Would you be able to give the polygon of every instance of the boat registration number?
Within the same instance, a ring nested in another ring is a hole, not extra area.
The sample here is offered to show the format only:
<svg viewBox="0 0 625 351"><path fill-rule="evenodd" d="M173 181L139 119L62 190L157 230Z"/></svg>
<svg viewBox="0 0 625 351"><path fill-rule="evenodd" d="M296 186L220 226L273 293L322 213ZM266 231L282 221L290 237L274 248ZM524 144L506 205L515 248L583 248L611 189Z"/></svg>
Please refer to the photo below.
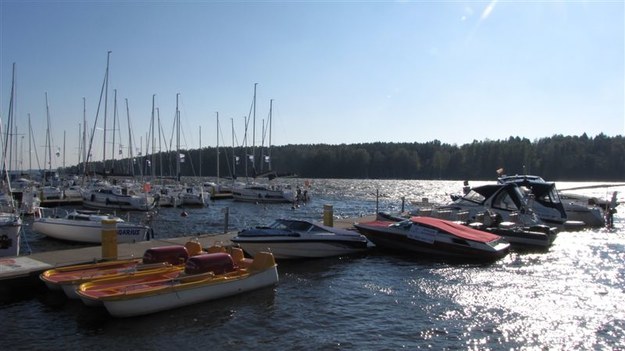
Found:
<svg viewBox="0 0 625 351"><path fill-rule="evenodd" d="M407 236L411 239L420 241L428 243L432 243L436 240L437 230L423 227L419 226L412 226Z"/></svg>
<svg viewBox="0 0 625 351"><path fill-rule="evenodd" d="M133 235L138 235L140 234L140 230L138 229L120 229L118 230L117 231L118 235L127 236L125 235L135 236Z"/></svg>

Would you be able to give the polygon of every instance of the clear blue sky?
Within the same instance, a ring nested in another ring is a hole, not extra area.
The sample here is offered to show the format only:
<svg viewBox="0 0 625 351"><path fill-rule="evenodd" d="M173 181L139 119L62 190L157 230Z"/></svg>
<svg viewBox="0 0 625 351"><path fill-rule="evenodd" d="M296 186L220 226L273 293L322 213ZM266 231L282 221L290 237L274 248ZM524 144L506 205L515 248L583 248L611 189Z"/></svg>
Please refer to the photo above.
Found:
<svg viewBox="0 0 625 351"><path fill-rule="evenodd" d="M127 98L136 148L142 136L145 148L154 95L168 143L173 129L176 93L180 93L182 148L196 148L201 146L216 146L216 112L219 112L224 145L231 146L231 118L240 144L244 133L243 123L252 103L254 83L258 83L256 119L256 145L260 145L261 125L269 113L269 99L274 99L272 144L344 144L376 142L426 142L434 140L460 145L477 140L502 140L514 135L532 140L555 135L623 135L625 131L624 32L624 1L397 1L233 2L193 1L0 1L1 23L1 122L6 125L10 94L12 63L16 63L16 123L19 135L28 132L28 113L31 117L39 161L43 168L46 127L45 92L48 96L53 146L62 148L65 133L65 165L77 163L79 127L83 119L83 96L86 100L87 126L93 128L106 65L107 51L111 50L107 126L107 156L111 156L113 89L117 89L121 140L127 155L128 131L125 102ZM102 160L103 115L101 111L94 140L94 160ZM17 145L24 167L28 167L28 135ZM62 165L62 156L53 158L53 167Z"/></svg>

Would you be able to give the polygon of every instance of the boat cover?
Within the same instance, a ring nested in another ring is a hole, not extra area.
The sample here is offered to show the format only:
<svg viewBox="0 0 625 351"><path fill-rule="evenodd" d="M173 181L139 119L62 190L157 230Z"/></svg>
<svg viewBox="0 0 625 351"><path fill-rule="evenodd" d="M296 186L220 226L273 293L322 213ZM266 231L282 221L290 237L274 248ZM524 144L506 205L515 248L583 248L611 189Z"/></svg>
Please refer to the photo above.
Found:
<svg viewBox="0 0 625 351"><path fill-rule="evenodd" d="M468 227L458 223L431 217L415 216L411 217L411 221L415 223L435 228L465 239L480 242L490 242L499 239L500 236Z"/></svg>

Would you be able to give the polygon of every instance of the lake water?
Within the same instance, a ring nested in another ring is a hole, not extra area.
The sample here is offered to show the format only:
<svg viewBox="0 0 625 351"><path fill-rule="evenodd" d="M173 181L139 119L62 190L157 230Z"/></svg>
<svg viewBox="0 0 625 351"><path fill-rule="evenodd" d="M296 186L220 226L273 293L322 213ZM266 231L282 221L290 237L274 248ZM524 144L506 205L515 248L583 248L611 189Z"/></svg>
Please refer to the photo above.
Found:
<svg viewBox="0 0 625 351"><path fill-rule="evenodd" d="M615 217L615 230L599 229L560 233L553 246L546 252L514 252L492 264L460 264L419 258L414 255L378 251L356 256L279 263L280 283L276 286L237 296L137 318L117 319L110 317L103 308L90 308L42 288L28 292L18 299L0 304L1 346L5 350L62 349L186 349L321 350L474 349L479 350L542 349L625 349L625 209L620 208ZM323 220L323 204L333 205L335 217L346 218L373 214L375 210L396 211L401 209L403 196L408 210L410 201L426 197L432 202L446 202L450 194L461 192L462 181L312 180L312 202L294 209L289 205L261 205L219 201L201 209L186 209L188 217L181 216L182 209L162 209L153 222L156 237L171 237L223 232L224 208L229 208L230 230L268 223L278 217ZM30 249L34 252L79 246L44 238L27 230L23 250ZM625 187L582 189L581 193L604 197L618 189L620 202L624 202ZM592 184L557 182L558 188L563 189ZM132 213L131 221L142 215ZM303 180L290 180L294 186Z"/></svg>

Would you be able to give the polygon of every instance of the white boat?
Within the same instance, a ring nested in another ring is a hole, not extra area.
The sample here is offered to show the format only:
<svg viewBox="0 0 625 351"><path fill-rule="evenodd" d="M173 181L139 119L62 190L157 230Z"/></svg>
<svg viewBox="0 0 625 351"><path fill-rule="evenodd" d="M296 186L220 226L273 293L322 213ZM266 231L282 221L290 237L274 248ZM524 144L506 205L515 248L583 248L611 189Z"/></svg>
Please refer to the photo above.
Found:
<svg viewBox="0 0 625 351"><path fill-rule="evenodd" d="M20 209L20 213L24 215L35 215L36 211L41 205L41 201L39 197L37 192L32 189L25 189L21 194Z"/></svg>
<svg viewBox="0 0 625 351"><path fill-rule="evenodd" d="M17 214L13 213L2 212L0 215L0 257L6 257L19 256L20 250L22 220Z"/></svg>
<svg viewBox="0 0 625 351"><path fill-rule="evenodd" d="M202 206L200 207L206 206L206 202L207 194L203 193L203 189L198 189L194 187L190 186L186 186L178 193L178 201L179 205L184 206Z"/></svg>
<svg viewBox="0 0 625 351"><path fill-rule="evenodd" d="M109 187L96 188L85 193L83 199L83 206L94 209L105 209L133 211L149 211L156 205L153 197L145 193L140 195L134 192L133 190L126 187L114 186L107 186Z"/></svg>
<svg viewBox="0 0 625 351"><path fill-rule="evenodd" d="M338 256L363 252L368 249L368 241L366 237L354 231L327 226L317 223L303 220L277 219L268 226L249 228L241 231L231 241L240 247L248 254L254 257L260 252L268 251L272 252L276 259L288 259L311 258Z"/></svg>
<svg viewBox="0 0 625 351"><path fill-rule="evenodd" d="M412 215L432 217L455 221L463 221L470 222L479 221L478 217L489 211L500 215L502 221L511 222L524 226L529 226L543 224L542 220L533 212L523 194L517 185L513 183L508 183L504 184L490 184L474 187L464 196L455 198L451 203L444 205L432 205L427 203L423 203L411 212Z"/></svg>
<svg viewBox="0 0 625 351"><path fill-rule="evenodd" d="M32 227L33 231L56 239L87 243L101 243L102 233L102 220L116 220L117 242L119 243L143 241L148 240L151 231L150 227L140 224L129 223L118 217L100 213L95 211L75 210L68 213L62 218L48 217L38 216L34 219Z"/></svg>
<svg viewBox="0 0 625 351"><path fill-rule="evenodd" d="M296 200L293 192L290 188L283 186L272 186L260 184L250 184L248 185L233 187L232 192L233 199L236 201L258 203L292 203Z"/></svg>
<svg viewBox="0 0 625 351"><path fill-rule="evenodd" d="M98 280L81 284L77 291L83 300L88 299L101 302L111 315L117 317L129 317L153 313L234 295L277 284L279 279L275 261L271 253L258 254L253 260L243 258L243 251L233 247L232 255L224 252L198 255L188 258L183 272L174 275L158 273L139 273L132 276Z"/></svg>
<svg viewBox="0 0 625 351"><path fill-rule="evenodd" d="M561 195L556 188L554 183L545 181L542 177L533 175L515 175L513 176L502 176L498 178L498 183L516 183L524 192L527 198L531 198L531 204L533 209L546 224L552 224L559 225L558 221L565 226L579 222L586 226L593 227L600 227L605 226L605 219L604 212L600 206L591 205L577 201L565 200L561 199Z"/></svg>
<svg viewBox="0 0 625 351"><path fill-rule="evenodd" d="M71 202L72 203L81 203L83 200L83 190L80 186L76 185L72 185L63 189L63 198L65 203Z"/></svg>

